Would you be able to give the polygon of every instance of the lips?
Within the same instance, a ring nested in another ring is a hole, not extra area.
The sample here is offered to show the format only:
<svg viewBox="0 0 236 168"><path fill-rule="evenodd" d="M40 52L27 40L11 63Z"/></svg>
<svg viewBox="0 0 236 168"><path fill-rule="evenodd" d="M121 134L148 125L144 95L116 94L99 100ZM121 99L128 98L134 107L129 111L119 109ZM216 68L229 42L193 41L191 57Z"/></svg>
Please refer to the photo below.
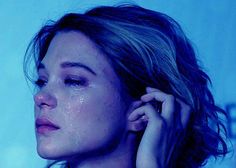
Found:
<svg viewBox="0 0 236 168"><path fill-rule="evenodd" d="M35 126L38 133L46 133L60 129L60 127L56 125L52 122L46 118L38 118L35 123Z"/></svg>

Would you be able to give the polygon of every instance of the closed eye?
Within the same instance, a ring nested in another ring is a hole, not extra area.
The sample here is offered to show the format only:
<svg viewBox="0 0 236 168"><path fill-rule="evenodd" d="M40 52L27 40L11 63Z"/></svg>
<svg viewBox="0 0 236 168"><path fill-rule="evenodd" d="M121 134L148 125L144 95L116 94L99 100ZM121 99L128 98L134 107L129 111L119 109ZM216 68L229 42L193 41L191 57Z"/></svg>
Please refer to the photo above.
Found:
<svg viewBox="0 0 236 168"><path fill-rule="evenodd" d="M78 86L85 85L86 84L86 80L82 78L77 79L71 78L66 78L64 81L65 85L69 86L73 86L77 87Z"/></svg>
<svg viewBox="0 0 236 168"><path fill-rule="evenodd" d="M47 81L43 79L39 79L41 78L38 79L34 82L37 87L40 88L41 88L46 85Z"/></svg>

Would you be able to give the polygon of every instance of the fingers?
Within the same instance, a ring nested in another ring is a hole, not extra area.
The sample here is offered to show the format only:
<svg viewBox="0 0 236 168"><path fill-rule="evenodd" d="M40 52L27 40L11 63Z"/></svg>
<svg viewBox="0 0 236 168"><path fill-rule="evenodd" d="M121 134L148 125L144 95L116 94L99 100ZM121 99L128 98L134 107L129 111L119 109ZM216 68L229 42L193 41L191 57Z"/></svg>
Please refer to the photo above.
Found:
<svg viewBox="0 0 236 168"><path fill-rule="evenodd" d="M191 114L191 107L179 99L177 97L176 101L179 103L181 110L181 122L183 126L183 128L186 128L187 125Z"/></svg>
<svg viewBox="0 0 236 168"><path fill-rule="evenodd" d="M128 119L131 121L138 120L136 119L141 119L147 121L147 120L150 121L157 118L161 118L160 117L156 112L155 110L150 103L146 103L146 104L136 109L130 114Z"/></svg>
<svg viewBox="0 0 236 168"><path fill-rule="evenodd" d="M167 130L166 127L167 125L163 119L153 106L149 103L145 103L145 104L138 108L133 111L128 118L131 124L129 126L129 130L136 131L141 131L145 130L144 135L142 136L147 137L144 143L150 144L154 144L160 142L158 141L164 137L160 136L164 133L162 132Z"/></svg>
<svg viewBox="0 0 236 168"><path fill-rule="evenodd" d="M141 155L140 153L150 154L150 156L155 156L155 158L163 158L163 162L169 162L169 158L171 157L174 150L178 150L180 145L177 143L181 143L183 138L185 137L184 130L183 130L187 125L191 112L190 106L185 103L172 95L165 93L158 89L150 87L146 89L147 93L141 97L141 103L137 103L134 110L130 113L129 118L130 122L128 122L130 125L131 131L144 131L139 145L138 152L137 156ZM142 126L146 123L145 127ZM132 123L138 123L136 125ZM159 106L160 104L161 108Z"/></svg>
<svg viewBox="0 0 236 168"><path fill-rule="evenodd" d="M175 100L174 96L170 95L167 94L157 89L148 88L147 91L148 93L142 96L141 99L144 102L148 102L154 100L162 103L161 107L162 107L161 115L165 120L168 123L166 124L170 124L173 120L175 115L174 116L175 108Z"/></svg>
<svg viewBox="0 0 236 168"><path fill-rule="evenodd" d="M187 125L191 112L191 107L179 99L169 94L167 94L159 90L159 89L147 87L146 92L147 90L147 94L146 94L141 97L141 101L147 104L134 110L129 117L129 120L135 120L143 116L147 116L146 118L150 121L157 119L164 119L164 120L167 124L168 125L172 125L176 126L180 129L185 128ZM152 102L157 103L160 102L161 104L161 111L159 114L158 110L153 107L153 103L149 103ZM141 105L139 101L139 106Z"/></svg>
<svg viewBox="0 0 236 168"><path fill-rule="evenodd" d="M132 121L132 125L131 123L128 128L130 129L128 130L137 131L143 131L145 129L148 122L148 121L144 119L140 119L138 120Z"/></svg>
<svg viewBox="0 0 236 168"><path fill-rule="evenodd" d="M127 126L128 130L133 131L141 131L145 129L147 125L148 121L148 117L141 112L136 112L136 108L137 110L140 106L141 108L143 104L144 103L140 100L133 102L129 110L128 115L128 120L130 121Z"/></svg>

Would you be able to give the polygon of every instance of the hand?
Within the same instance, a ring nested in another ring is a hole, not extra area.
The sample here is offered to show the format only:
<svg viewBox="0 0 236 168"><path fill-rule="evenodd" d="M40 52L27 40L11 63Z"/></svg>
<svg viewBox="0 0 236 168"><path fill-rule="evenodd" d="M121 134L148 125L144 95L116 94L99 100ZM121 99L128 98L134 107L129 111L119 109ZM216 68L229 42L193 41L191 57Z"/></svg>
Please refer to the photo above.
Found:
<svg viewBox="0 0 236 168"><path fill-rule="evenodd" d="M129 121L138 122L140 123L140 127L136 127L136 132L143 128L144 132L140 143L138 148L136 160L136 168L163 168L168 167L168 165L174 149L178 147L178 143L180 142L184 135L183 133L187 125L191 112L190 106L186 104L181 100L154 88L146 88L147 93L141 97L141 101L137 102L136 105L145 104L137 108L129 114ZM153 106L153 101L158 101L155 103L161 103L161 112Z"/></svg>

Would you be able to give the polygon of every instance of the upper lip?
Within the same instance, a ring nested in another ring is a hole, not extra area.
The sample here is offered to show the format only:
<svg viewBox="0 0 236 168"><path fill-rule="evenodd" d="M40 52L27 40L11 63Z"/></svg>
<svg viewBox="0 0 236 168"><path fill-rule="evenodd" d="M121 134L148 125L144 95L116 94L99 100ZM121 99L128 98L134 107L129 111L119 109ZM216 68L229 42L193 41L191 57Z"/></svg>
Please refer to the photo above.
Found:
<svg viewBox="0 0 236 168"><path fill-rule="evenodd" d="M37 118L35 124L36 128L37 128L41 126L46 126L53 127L59 129L60 127L56 125L48 119L46 118Z"/></svg>

